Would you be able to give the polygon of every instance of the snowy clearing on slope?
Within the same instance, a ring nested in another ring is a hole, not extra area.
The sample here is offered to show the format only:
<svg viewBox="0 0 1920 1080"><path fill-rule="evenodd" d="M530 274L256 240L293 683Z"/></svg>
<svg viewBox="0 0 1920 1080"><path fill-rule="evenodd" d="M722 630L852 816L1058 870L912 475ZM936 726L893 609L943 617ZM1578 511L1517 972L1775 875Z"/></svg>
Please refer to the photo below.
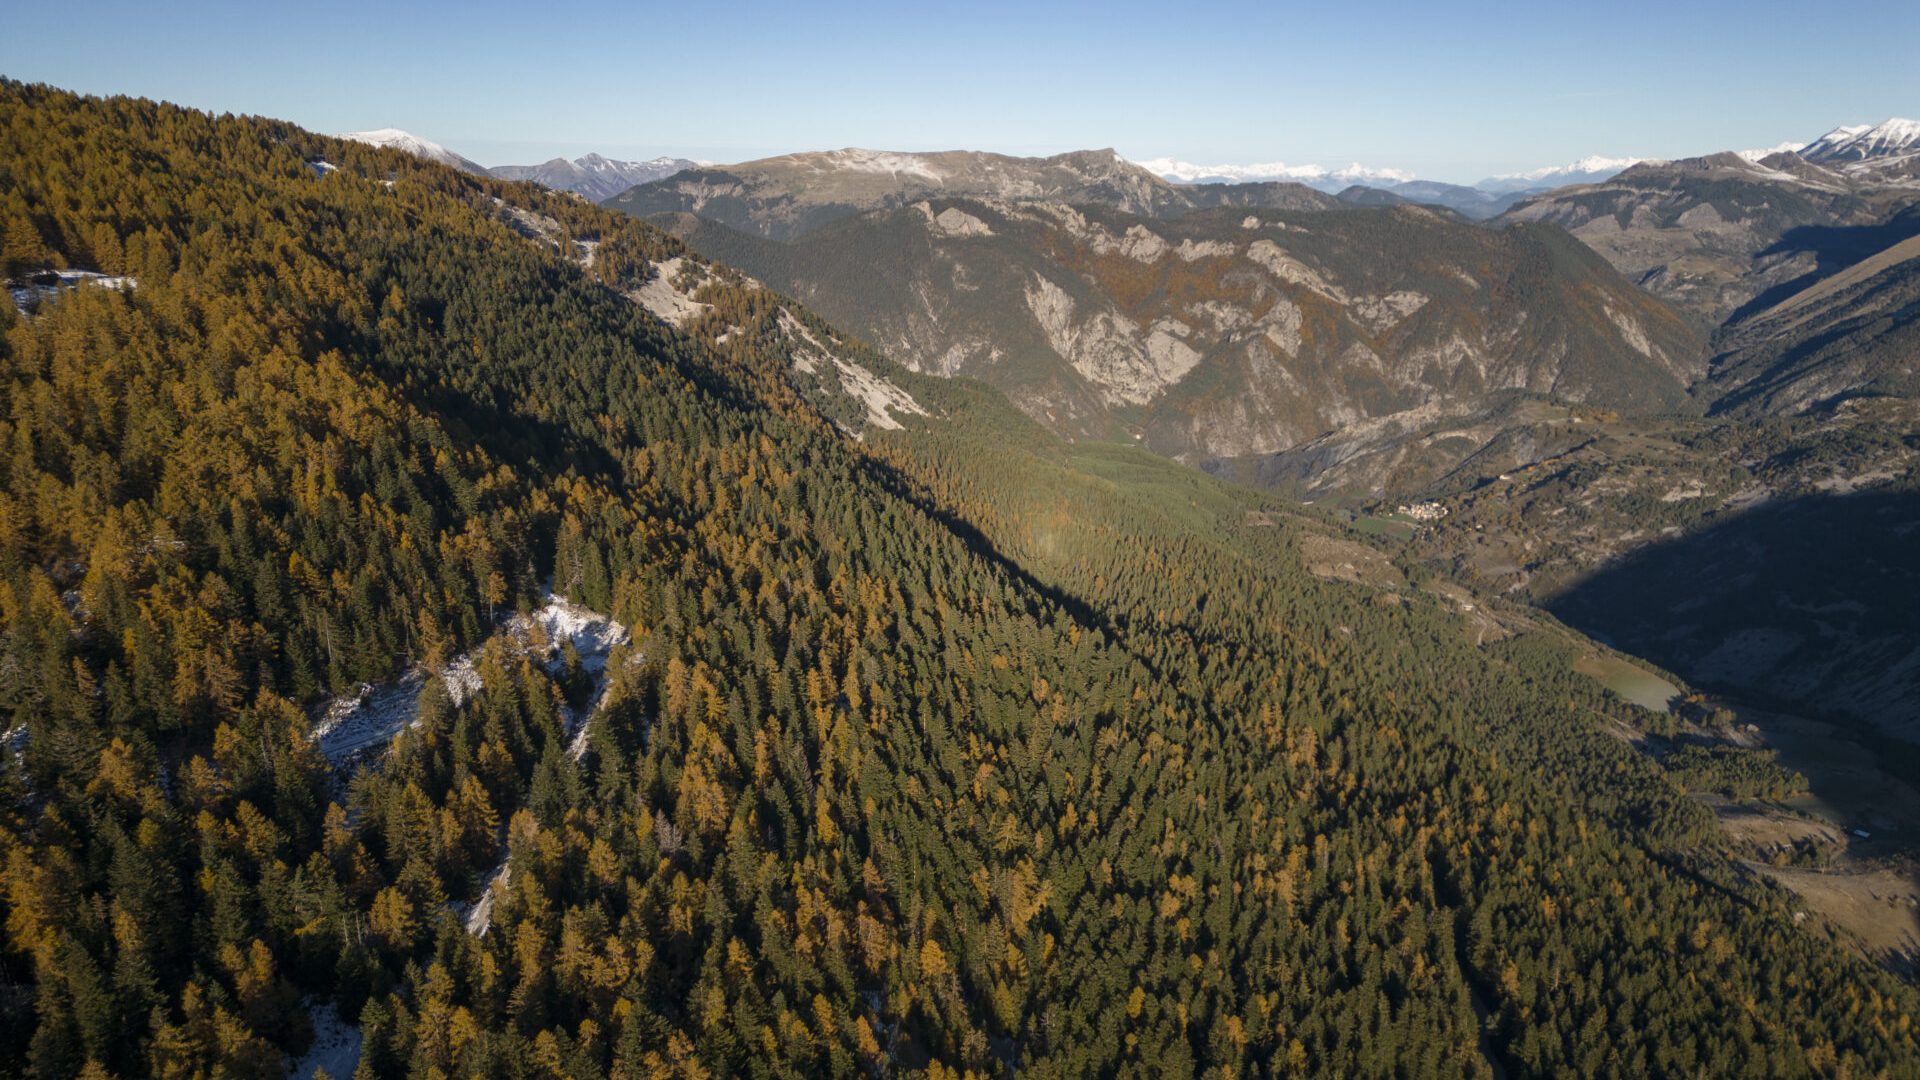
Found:
<svg viewBox="0 0 1920 1080"><path fill-rule="evenodd" d="M497 869L490 877L479 898L466 915L464 925L470 936L482 936L490 927L491 915L496 896L510 886L510 863L504 856Z"/></svg>
<svg viewBox="0 0 1920 1080"><path fill-rule="evenodd" d="M23 314L31 313L41 302L82 286L90 286L113 289L131 289L137 285L137 280L130 276L118 276L83 270L61 270L32 275L9 283L9 290L16 308Z"/></svg>
<svg viewBox="0 0 1920 1080"><path fill-rule="evenodd" d="M417 717L419 695L430 674L426 668L418 667L396 680L381 685L363 684L356 695L337 697L321 708L312 736L322 753L336 769L345 767L363 755L383 749L400 731L412 725ZM627 629L608 617L574 605L559 596L547 594L543 606L530 615L514 615L500 630L517 648L532 649L536 625L547 645L543 659L551 670L559 664L561 642L571 642L580 659L582 668L595 676L597 684L604 684L602 676L612 649L631 641ZM457 656L439 672L457 706L482 687L475 665L479 648ZM595 705L605 686L596 685Z"/></svg>
<svg viewBox="0 0 1920 1080"><path fill-rule="evenodd" d="M350 1080L357 1069L362 1052L362 1033L358 1026L343 1020L332 1002L309 1006L309 1016L314 1032L313 1042L305 1054L288 1062L287 1075L292 1080L311 1080L322 1069L334 1080Z"/></svg>

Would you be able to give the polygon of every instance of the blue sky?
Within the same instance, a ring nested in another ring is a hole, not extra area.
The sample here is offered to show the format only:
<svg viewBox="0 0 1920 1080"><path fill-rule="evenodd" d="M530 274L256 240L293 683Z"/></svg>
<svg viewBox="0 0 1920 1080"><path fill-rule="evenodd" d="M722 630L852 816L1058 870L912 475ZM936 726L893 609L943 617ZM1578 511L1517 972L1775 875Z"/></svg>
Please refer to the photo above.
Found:
<svg viewBox="0 0 1920 1080"><path fill-rule="evenodd" d="M324 132L400 126L491 165L597 151L620 156L685 155L721 161L846 145L909 150L971 148L1029 155L1111 145L1133 159L1168 156L1199 162L1367 163L1457 182L1599 154L1667 157L1809 139L1838 124L1920 115L1920 1L1880 2L1493 3L1470 6L1378 0L1372 3L978 3L945 7L907 3L628 2L371 4L8 2L0 17L0 74L96 93L134 93L214 110L275 115Z"/></svg>

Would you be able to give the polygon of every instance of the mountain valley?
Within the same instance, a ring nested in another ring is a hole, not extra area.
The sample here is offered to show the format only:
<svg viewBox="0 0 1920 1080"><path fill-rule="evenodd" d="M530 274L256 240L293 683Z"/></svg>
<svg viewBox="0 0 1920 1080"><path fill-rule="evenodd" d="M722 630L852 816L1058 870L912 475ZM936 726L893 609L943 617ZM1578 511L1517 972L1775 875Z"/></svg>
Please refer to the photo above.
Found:
<svg viewBox="0 0 1920 1080"><path fill-rule="evenodd" d="M1910 1075L1920 1056L1920 569L1920 187L1912 123L1846 126L1797 150L1659 162L1601 158L1465 187L1397 175L1258 177L1082 150L1045 157L837 149L724 165L586 157L491 169L396 128L328 138L283 120L0 82L0 621L0 1077L66 1077L1351 1076Z"/></svg>
<svg viewBox="0 0 1920 1080"><path fill-rule="evenodd" d="M1094 206L940 199L862 214L781 245L692 217L658 218L703 252L798 298L916 371L986 379L1032 416L1065 435L1125 438L1186 462L1282 451L1334 428L1411 409L1444 409L1507 392L1534 392L1640 411L1682 408L1705 347L1698 333L1556 230L1483 230L1417 207L1287 212L1211 209L1155 220Z"/></svg>
<svg viewBox="0 0 1920 1080"><path fill-rule="evenodd" d="M653 218L700 250L800 299L918 372L985 379L1051 430L1075 438L1120 439L1233 478L1360 511L1428 501L1454 514L1449 527L1422 530L1421 553L1478 584L1547 603L1618 558L1778 501L1914 482L1920 192L1907 177L1914 149L1911 124L1896 122L1840 130L1793 151L1619 164L1618 175L1545 193L1515 193L1515 205L1479 227L1373 189L1279 212L1192 208L1095 185L1019 198L905 200L934 186L893 184L871 210L840 202L829 221L772 229L761 219L689 211L684 188L634 191L610 206L678 206ZM1803 703L1880 664L1858 636L1829 628L1811 637L1805 651L1771 657ZM1516 470L1531 475L1520 516L1503 510L1497 532L1479 510ZM1870 694L1882 716L1920 708L1920 689L1902 676ZM1697 637L1666 658L1711 654L1722 623L1680 625ZM1710 663L1695 670L1703 681L1761 691L1761 667L1736 680ZM813 182L796 173L784 183L804 201ZM1908 627L1881 643L1905 656ZM1751 479L1727 480L1728 456Z"/></svg>

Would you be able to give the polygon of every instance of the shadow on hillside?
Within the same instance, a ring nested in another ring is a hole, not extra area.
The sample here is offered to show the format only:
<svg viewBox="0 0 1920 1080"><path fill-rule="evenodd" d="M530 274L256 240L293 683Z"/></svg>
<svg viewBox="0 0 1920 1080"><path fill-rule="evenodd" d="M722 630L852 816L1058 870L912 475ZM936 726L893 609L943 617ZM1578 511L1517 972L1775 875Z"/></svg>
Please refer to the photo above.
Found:
<svg viewBox="0 0 1920 1080"><path fill-rule="evenodd" d="M1863 226L1802 226L1789 230L1775 243L1756 255L1756 259L1810 253L1817 262L1812 271L1767 289L1739 308L1726 321L1726 326L1737 326L1743 319L1762 312L1821 281L1895 244L1920 234L1920 213L1908 212L1882 224Z"/></svg>
<svg viewBox="0 0 1920 1080"><path fill-rule="evenodd" d="M1913 755L1914 775L1920 775L1920 491L1805 497L1759 507L1695 533L1646 547L1602 569L1545 605L1568 624L1675 671L1694 684L1758 702L1780 703L1806 715L1842 720L1871 740L1874 730L1892 736L1893 752Z"/></svg>

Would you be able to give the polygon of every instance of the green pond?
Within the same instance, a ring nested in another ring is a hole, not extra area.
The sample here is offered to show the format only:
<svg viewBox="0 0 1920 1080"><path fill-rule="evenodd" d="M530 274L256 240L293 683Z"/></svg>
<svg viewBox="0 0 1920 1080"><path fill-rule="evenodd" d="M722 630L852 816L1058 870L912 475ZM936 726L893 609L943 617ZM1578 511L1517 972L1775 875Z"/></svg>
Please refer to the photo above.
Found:
<svg viewBox="0 0 1920 1080"><path fill-rule="evenodd" d="M1574 670L1595 679L1622 699L1656 712L1668 711L1670 700L1680 693L1679 689L1667 681L1640 668L1614 657L1589 655L1582 657L1573 664Z"/></svg>

